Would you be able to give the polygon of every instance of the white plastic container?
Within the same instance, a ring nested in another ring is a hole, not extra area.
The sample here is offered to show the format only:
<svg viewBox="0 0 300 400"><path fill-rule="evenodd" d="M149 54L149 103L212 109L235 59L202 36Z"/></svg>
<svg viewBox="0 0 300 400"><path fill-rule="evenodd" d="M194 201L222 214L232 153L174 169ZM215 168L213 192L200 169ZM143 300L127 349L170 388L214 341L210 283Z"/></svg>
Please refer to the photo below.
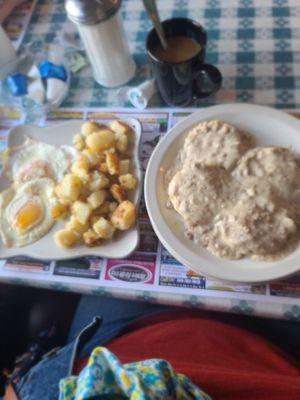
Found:
<svg viewBox="0 0 300 400"><path fill-rule="evenodd" d="M65 6L69 19L76 24L81 38L92 66L93 68L94 78L100 85L111 88L118 87L126 83L134 77L136 66L130 54L125 34L120 15L120 0L66 0Z"/></svg>

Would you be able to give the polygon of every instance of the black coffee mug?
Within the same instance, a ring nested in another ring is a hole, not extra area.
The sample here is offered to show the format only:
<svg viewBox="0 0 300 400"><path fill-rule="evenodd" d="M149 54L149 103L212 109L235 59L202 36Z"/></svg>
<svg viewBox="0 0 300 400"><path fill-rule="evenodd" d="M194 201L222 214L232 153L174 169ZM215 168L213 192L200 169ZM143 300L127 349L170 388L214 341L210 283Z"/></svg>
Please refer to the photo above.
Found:
<svg viewBox="0 0 300 400"><path fill-rule="evenodd" d="M174 18L162 22L163 28L167 39L171 37L177 37L181 36L191 38L200 45L199 51L189 59L177 62L163 61L159 59L155 56L155 51L160 43L158 36L154 28L149 33L146 40L146 46L149 63L159 91L164 101L171 106L183 106L187 105L194 99L207 97L217 92L221 86L222 80L222 76L219 70L215 66L204 63L206 50L207 36L203 27L195 21L184 18Z"/></svg>

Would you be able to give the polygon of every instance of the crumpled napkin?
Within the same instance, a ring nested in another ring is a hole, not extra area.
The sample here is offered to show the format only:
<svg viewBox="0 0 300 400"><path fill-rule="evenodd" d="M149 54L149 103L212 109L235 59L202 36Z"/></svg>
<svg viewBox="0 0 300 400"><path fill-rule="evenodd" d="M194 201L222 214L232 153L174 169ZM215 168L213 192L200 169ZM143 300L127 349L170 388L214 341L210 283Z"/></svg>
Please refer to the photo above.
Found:
<svg viewBox="0 0 300 400"><path fill-rule="evenodd" d="M123 365L115 355L107 349L103 347L96 347L92 353L89 359L87 366L83 369L78 377L73 376L62 379L59 384L60 390L59 400L86 400L98 396L103 396L103 398L118 399L145 400L155 399L174 400L210 400L212 399L196 386L185 376L174 371L172 367L167 361L160 359L152 359L126 364Z"/></svg>

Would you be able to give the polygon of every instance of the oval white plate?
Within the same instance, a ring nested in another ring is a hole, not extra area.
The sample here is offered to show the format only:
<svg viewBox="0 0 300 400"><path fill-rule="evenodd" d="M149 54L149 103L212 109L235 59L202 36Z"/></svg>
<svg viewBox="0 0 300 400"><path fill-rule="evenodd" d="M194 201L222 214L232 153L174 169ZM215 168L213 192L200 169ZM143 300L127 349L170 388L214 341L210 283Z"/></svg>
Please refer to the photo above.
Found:
<svg viewBox="0 0 300 400"><path fill-rule="evenodd" d="M62 249L55 244L53 237L55 232L63 227L64 223L58 220L46 235L37 241L29 245L22 247L14 247L8 248L4 247L0 238L0 258L6 258L16 256L25 256L42 259L58 260L59 259L67 259L92 255L100 257L115 258L124 258L134 251L138 244L139 240L139 233L137 225L125 232L118 232L113 240L105 242L99 246L89 248L83 245L68 249ZM36 126L20 125L12 128L8 137L8 147L18 146L24 142L25 136L54 145L72 145L72 139L75 134L80 132L82 121L72 121L59 125L41 128ZM139 159L139 149L142 129L138 119L129 118L123 121L131 126L135 134L133 150L132 170L139 182L138 188L134 192L132 200L138 206L140 200L142 185L142 174ZM0 176L0 191L6 189L9 183L3 173Z"/></svg>
<svg viewBox="0 0 300 400"><path fill-rule="evenodd" d="M283 260L272 262L259 262L246 259L235 261L218 259L203 248L197 245L185 237L182 220L178 213L165 207L167 196L163 184L164 173L168 169L183 143L187 131L199 122L209 119L219 119L232 124L254 135L258 145L292 146L300 154L300 122L286 113L262 106L245 104L228 104L215 106L196 112L171 129L168 133L159 143L152 154L147 169L145 177L145 200L150 219L157 235L162 243L171 254L182 263L192 269L203 274L226 280L242 282L261 282L275 279L289 275L300 270L300 247Z"/></svg>

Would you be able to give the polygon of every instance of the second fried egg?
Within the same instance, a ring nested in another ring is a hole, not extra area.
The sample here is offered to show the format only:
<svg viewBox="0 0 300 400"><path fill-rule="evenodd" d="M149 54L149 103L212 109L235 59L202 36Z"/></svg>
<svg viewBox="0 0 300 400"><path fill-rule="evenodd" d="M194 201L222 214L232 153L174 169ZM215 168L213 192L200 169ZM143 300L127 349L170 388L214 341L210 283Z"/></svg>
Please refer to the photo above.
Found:
<svg viewBox="0 0 300 400"><path fill-rule="evenodd" d="M5 161L5 171L10 180L16 185L42 178L50 178L57 182L63 177L76 157L76 152L71 146L55 146L28 138L23 145L19 147L10 149L9 156Z"/></svg>

